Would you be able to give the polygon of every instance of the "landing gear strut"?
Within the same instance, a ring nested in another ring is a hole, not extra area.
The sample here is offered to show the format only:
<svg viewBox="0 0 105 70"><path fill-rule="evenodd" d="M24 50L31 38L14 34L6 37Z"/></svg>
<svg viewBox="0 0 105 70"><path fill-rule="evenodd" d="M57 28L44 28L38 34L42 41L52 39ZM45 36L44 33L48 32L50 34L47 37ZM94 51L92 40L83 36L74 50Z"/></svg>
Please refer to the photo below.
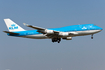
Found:
<svg viewBox="0 0 105 70"><path fill-rule="evenodd" d="M53 38L52 41L53 43L56 42L60 43L61 39L62 38Z"/></svg>
<svg viewBox="0 0 105 70"><path fill-rule="evenodd" d="M91 39L93 39L93 33L91 36Z"/></svg>

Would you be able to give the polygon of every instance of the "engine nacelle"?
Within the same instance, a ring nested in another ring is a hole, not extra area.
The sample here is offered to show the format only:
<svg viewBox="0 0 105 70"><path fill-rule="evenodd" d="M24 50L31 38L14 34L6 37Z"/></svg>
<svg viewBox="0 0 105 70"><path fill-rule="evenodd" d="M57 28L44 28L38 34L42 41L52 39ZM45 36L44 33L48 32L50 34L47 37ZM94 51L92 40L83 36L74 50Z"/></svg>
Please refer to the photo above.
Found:
<svg viewBox="0 0 105 70"><path fill-rule="evenodd" d="M72 37L68 37L64 38L61 38L67 40L72 40Z"/></svg>
<svg viewBox="0 0 105 70"><path fill-rule="evenodd" d="M54 31L52 30L47 30L47 28L44 32L44 33L49 34L54 34Z"/></svg>
<svg viewBox="0 0 105 70"><path fill-rule="evenodd" d="M64 37L69 36L69 33L67 32L60 32L59 35Z"/></svg>

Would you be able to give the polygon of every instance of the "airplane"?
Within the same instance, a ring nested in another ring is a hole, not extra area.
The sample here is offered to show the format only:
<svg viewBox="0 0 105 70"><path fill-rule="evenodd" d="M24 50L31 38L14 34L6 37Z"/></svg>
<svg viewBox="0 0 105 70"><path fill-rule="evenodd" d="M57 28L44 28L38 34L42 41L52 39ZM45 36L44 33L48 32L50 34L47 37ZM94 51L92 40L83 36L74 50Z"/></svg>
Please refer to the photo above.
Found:
<svg viewBox="0 0 105 70"><path fill-rule="evenodd" d="M36 30L26 30L21 27L10 19L8 18L6 19L4 19L4 21L6 24L9 31L2 31L6 33L7 33L8 36L22 37L25 38L40 39L50 39L53 41L51 42L56 42L60 43L61 39L68 40L72 40L72 37L79 36L91 35L91 39L93 39L93 35L103 30L102 28L93 24L88 24L74 25L64 27L58 28L47 28L49 29L45 28L39 27L31 25L29 25L25 23L22 23L26 26L34 29Z"/></svg>

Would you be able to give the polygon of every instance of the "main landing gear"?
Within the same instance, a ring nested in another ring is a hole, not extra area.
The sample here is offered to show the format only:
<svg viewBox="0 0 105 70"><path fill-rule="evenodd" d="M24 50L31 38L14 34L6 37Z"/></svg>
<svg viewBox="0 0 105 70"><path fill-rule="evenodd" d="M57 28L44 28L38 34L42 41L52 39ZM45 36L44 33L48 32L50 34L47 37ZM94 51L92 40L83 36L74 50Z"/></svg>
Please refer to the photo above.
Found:
<svg viewBox="0 0 105 70"><path fill-rule="evenodd" d="M93 33L91 36L91 39L93 39Z"/></svg>
<svg viewBox="0 0 105 70"><path fill-rule="evenodd" d="M56 42L60 43L61 39L62 38L53 38L52 41L53 43Z"/></svg>

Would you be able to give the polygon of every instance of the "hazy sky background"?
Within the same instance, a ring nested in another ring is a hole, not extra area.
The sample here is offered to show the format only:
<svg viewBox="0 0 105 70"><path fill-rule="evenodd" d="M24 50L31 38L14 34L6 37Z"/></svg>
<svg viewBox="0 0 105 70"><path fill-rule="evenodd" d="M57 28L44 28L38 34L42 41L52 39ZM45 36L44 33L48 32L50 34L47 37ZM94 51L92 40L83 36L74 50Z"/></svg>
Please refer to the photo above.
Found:
<svg viewBox="0 0 105 70"><path fill-rule="evenodd" d="M52 43L50 39L41 40L13 37L8 36L4 33L1 31L6 31L8 30L3 20L3 19L8 18L12 19L15 22L22 27L27 30L31 30L31 28L29 28L23 25L23 23L31 24L34 25L46 28L54 28L66 26L79 24L83 24L87 23L88 24L92 23L97 25L103 28L104 30L105 26L105 0L0 0L0 70L58 70L56 69L61 70L62 67L62 70L105 70L105 33L103 29L103 31L99 33L94 35L94 39L92 41L90 36L74 37L73 40L70 41L62 40L60 44L56 43Z"/></svg>

